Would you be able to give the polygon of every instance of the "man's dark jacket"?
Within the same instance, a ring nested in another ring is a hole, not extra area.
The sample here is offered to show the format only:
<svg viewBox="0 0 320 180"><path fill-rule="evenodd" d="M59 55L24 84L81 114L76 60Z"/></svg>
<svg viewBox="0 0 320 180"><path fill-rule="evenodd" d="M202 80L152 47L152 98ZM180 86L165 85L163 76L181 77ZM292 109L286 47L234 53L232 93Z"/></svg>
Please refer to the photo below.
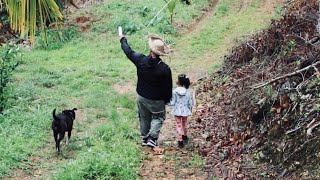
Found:
<svg viewBox="0 0 320 180"><path fill-rule="evenodd" d="M138 82L137 83L137 88L136 90L139 95L145 98L152 100L164 100L166 104L170 101L172 94L172 77L170 67L162 61L159 57L153 59L150 55L148 56L136 52L131 49L127 42L127 40L124 36L120 41L121 42L121 46L124 52L128 58L133 62L137 69Z"/></svg>

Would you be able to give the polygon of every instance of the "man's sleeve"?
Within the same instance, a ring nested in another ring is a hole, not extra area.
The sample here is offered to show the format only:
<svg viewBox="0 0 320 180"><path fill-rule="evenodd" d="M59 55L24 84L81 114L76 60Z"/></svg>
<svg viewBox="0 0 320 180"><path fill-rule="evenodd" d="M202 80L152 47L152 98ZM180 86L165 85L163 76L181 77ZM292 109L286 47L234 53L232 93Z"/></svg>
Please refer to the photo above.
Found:
<svg viewBox="0 0 320 180"><path fill-rule="evenodd" d="M165 94L165 99L164 99L166 104L170 102L172 95L172 76L170 67L167 67L166 72L167 70L165 78L165 90L164 88Z"/></svg>
<svg viewBox="0 0 320 180"><path fill-rule="evenodd" d="M129 46L126 38L124 37L122 37L120 41L121 45L121 47L124 52L128 58L129 59L136 65L137 65L138 61L144 57L145 56L132 50L130 46Z"/></svg>

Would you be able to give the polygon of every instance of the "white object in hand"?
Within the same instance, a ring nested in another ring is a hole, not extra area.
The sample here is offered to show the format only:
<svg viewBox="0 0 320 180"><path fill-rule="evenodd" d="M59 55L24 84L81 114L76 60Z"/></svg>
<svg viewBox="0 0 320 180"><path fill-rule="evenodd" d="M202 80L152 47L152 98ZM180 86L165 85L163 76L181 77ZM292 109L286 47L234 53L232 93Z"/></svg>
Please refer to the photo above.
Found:
<svg viewBox="0 0 320 180"><path fill-rule="evenodd" d="M118 32L119 36L123 36L123 34L122 27L120 25L118 28Z"/></svg>

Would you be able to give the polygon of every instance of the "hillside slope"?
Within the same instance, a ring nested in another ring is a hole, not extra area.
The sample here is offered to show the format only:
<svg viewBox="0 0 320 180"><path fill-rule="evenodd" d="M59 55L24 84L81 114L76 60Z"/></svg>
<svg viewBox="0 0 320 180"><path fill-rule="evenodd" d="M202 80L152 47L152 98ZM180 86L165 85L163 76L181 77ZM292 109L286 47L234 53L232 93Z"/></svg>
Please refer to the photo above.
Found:
<svg viewBox="0 0 320 180"><path fill-rule="evenodd" d="M319 70L320 66L319 3L315 0L300 0L287 4L284 17L279 20L272 22L270 28L254 36L249 40L233 48L231 53L226 57L225 65L214 75L201 79L197 87L198 106L196 119L198 123L192 127L199 130L198 136L205 136L207 146L199 148L199 153L206 157L208 165L217 177L252 178L285 178L289 179L312 178L320 179L319 166L320 144L318 140L320 133L317 127L320 119L319 112L319 97L320 91Z"/></svg>

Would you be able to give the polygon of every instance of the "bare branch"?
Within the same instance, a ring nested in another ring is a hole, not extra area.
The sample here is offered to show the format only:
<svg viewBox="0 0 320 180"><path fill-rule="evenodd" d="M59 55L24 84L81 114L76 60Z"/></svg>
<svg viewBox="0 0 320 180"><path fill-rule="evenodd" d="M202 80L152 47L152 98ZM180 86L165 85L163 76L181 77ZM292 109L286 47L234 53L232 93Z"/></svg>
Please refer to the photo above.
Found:
<svg viewBox="0 0 320 180"><path fill-rule="evenodd" d="M255 48L248 43L245 43L250 47L257 53L259 53Z"/></svg>
<svg viewBox="0 0 320 180"><path fill-rule="evenodd" d="M312 134L313 129L320 125L320 122L316 122L318 123L313 123L314 124L310 125L311 123L307 124L309 125L311 126L307 129L307 136L311 136Z"/></svg>
<svg viewBox="0 0 320 180"><path fill-rule="evenodd" d="M260 84L252 86L250 87L255 90L256 89L263 87L269 84L284 78L292 76L300 73L307 70L312 67L316 66L316 65L320 64L320 61L317 62L304 68L288 74L286 74L282 76L280 76L270 80L267 82Z"/></svg>

